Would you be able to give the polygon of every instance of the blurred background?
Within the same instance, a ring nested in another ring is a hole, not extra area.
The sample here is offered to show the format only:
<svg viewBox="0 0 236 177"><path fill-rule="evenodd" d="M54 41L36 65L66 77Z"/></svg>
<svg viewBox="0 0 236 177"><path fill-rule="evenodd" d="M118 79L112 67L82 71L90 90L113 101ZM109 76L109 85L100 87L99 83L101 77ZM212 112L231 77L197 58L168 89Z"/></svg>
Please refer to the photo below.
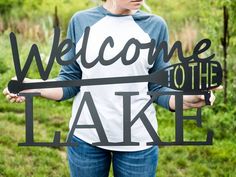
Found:
<svg viewBox="0 0 236 177"><path fill-rule="evenodd" d="M202 112L203 126L198 128L195 121L184 121L184 128L185 140L202 141L206 139L207 130L211 128L214 132L213 146L161 147L159 157L157 176L162 177L216 177L220 176L231 177L235 176L236 170L236 100L235 94L236 88L236 0L146 0L153 13L162 16L168 24L170 35L170 45L179 39L182 43L185 55L191 54L194 47L198 41L204 38L209 38L212 42L212 48L207 54L216 53L215 59L221 63L224 71L224 90L216 93L216 99L214 107L205 107ZM16 34L22 66L28 55L31 45L35 43L38 45L45 67L50 54L53 36L53 27L60 26L62 33L61 39L65 38L68 23L72 15L77 11L83 10L100 4L101 2L93 0L0 0L0 91L4 89L10 79L15 75L10 44L9 35L12 31ZM30 147L18 147L17 143L25 141L25 126L24 103L20 104L9 103L1 93L0 96L0 177L23 177L27 176L42 177L69 177L69 173L66 155L66 148ZM54 131L62 131L62 142L65 141L68 131L68 124L71 113L72 100L61 102L56 102L38 98L34 98L34 123L35 141L44 141L53 142ZM175 114L156 106L160 138L164 141L174 141L175 134ZM34 61L26 77L35 78L40 78ZM61 67L55 63L49 78L56 77ZM196 114L196 110L189 110L183 114L192 115ZM114 176L111 168L110 176ZM174 57L173 62L178 61Z"/></svg>

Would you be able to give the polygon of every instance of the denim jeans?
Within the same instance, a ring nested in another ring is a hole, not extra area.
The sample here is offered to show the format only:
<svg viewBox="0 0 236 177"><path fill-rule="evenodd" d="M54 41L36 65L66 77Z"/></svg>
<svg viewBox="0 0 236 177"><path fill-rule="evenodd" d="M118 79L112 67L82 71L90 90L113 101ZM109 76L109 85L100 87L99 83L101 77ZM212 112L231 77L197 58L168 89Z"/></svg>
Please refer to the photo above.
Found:
<svg viewBox="0 0 236 177"><path fill-rule="evenodd" d="M74 136L73 135L72 142L78 143L78 146L69 146L67 149L71 177L108 177L109 175L111 161L113 166L113 172L115 177L155 177L157 167L158 159L158 147L156 146L151 147L145 150L131 152L111 151L103 149L93 146Z"/></svg>

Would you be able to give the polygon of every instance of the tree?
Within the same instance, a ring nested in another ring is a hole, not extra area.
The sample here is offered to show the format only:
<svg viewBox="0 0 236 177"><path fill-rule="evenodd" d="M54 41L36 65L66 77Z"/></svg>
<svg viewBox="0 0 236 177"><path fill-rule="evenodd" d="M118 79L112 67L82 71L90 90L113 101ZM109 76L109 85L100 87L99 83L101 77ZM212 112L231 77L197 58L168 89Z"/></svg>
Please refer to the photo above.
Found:
<svg viewBox="0 0 236 177"><path fill-rule="evenodd" d="M201 15L199 19L203 26L205 26L203 33L204 36L211 39L214 47L213 49L217 54L217 56L222 56L223 60L223 75L224 95L224 102L226 103L227 102L228 78L228 64L227 59L230 55L231 56L232 51L236 50L236 12L235 14L236 6L236 1L234 0L201 0Z"/></svg>

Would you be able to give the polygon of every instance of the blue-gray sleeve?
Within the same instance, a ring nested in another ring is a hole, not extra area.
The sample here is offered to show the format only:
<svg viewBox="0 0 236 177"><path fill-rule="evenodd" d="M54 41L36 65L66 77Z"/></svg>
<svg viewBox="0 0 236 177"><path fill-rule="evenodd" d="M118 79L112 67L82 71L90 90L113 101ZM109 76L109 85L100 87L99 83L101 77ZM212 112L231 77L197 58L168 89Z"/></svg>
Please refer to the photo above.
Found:
<svg viewBox="0 0 236 177"><path fill-rule="evenodd" d="M82 77L82 72L80 67L78 63L76 61L71 64L62 66L59 74L57 78L56 79L57 81L74 80L80 80ZM60 101L65 100L71 98L77 94L80 90L80 87L63 87L63 96L61 100L58 101ZM75 30L75 26L72 18L68 27L67 34L67 39L71 39L74 44L76 43ZM74 57L75 53L75 45L69 52L64 55L63 59L65 60L69 60Z"/></svg>
<svg viewBox="0 0 236 177"><path fill-rule="evenodd" d="M170 63L169 62L165 63L163 60L163 50L162 50L156 59L152 68L150 69L149 70L149 74L162 69L170 65ZM159 42L165 41L169 41L168 29L166 24L165 21L162 25L160 30L161 30L159 34L160 34L158 38L157 45L161 43ZM160 96L155 100L155 104L156 103L160 105L165 108L170 110L169 105L169 103L170 95L162 95L164 96ZM155 91L162 92L169 91L173 91L173 90L166 87L164 87L156 83L148 83L149 92L150 91Z"/></svg>

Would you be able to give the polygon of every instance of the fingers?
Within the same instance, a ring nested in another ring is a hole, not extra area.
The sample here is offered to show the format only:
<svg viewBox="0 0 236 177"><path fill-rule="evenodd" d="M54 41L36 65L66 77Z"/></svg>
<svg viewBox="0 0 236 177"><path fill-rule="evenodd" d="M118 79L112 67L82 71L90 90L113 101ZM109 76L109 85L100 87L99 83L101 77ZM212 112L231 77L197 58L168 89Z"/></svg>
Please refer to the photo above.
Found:
<svg viewBox="0 0 236 177"><path fill-rule="evenodd" d="M198 103L200 101L205 101L205 96L203 95L184 95L184 102L193 103Z"/></svg>
<svg viewBox="0 0 236 177"><path fill-rule="evenodd" d="M210 92L210 96L209 100L211 105L212 106L215 100L215 96L211 90ZM200 100L200 101L204 101L205 103L205 95L198 95L198 96Z"/></svg>
<svg viewBox="0 0 236 177"><path fill-rule="evenodd" d="M25 97L21 96L18 96L16 99L17 104L18 103L21 103L25 101Z"/></svg>
<svg viewBox="0 0 236 177"><path fill-rule="evenodd" d="M212 106L215 100L215 96L211 90L211 93L210 100L211 106Z"/></svg>
<svg viewBox="0 0 236 177"><path fill-rule="evenodd" d="M211 103L212 106L215 100L215 96L212 91L215 90L222 90L223 88L223 86L220 86L216 88L210 90L210 98L209 99L211 100L209 100ZM199 99L203 101L204 99L205 101L205 95L199 95Z"/></svg>
<svg viewBox="0 0 236 177"><path fill-rule="evenodd" d="M186 103L184 104L183 109L197 108L201 108L201 107L205 106L205 101L198 101L200 102L192 103Z"/></svg>
<svg viewBox="0 0 236 177"><path fill-rule="evenodd" d="M9 93L7 96L6 94L6 99L12 103L16 101L16 98L11 96Z"/></svg>
<svg viewBox="0 0 236 177"><path fill-rule="evenodd" d="M9 101L12 103L16 102L16 98L11 98Z"/></svg>
<svg viewBox="0 0 236 177"><path fill-rule="evenodd" d="M10 95L6 95L6 99L10 101L11 97Z"/></svg>
<svg viewBox="0 0 236 177"><path fill-rule="evenodd" d="M201 101L205 101L205 95L200 95L198 96Z"/></svg>
<svg viewBox="0 0 236 177"><path fill-rule="evenodd" d="M211 93L209 100L211 104L212 106L215 100L215 97L212 91L221 90L223 89L223 86L221 85L217 87L210 90L210 95ZM198 97L201 101L205 101L205 95L199 95Z"/></svg>
<svg viewBox="0 0 236 177"><path fill-rule="evenodd" d="M10 93L7 87L3 90L3 93L8 101L12 103L16 102L17 103L21 103L25 101L25 97L17 95L18 94ZM17 80L17 79L16 75L15 77L12 77L11 80ZM27 78L25 78L25 80L30 80Z"/></svg>
<svg viewBox="0 0 236 177"><path fill-rule="evenodd" d="M211 107L213 105L216 98L212 91L216 91L223 90L223 86L221 84L220 86L213 89L211 89L211 94L210 99Z"/></svg>
<svg viewBox="0 0 236 177"><path fill-rule="evenodd" d="M184 97L184 103L183 108L186 109L194 108L198 108L202 107L206 105L205 99L205 95L187 95L185 96ZM209 100L211 104L212 106L215 100L215 96L211 90L210 92L210 96Z"/></svg>
<svg viewBox="0 0 236 177"><path fill-rule="evenodd" d="M185 103L196 103L200 101L201 99L200 100L201 95L183 95L183 99Z"/></svg>
<svg viewBox="0 0 236 177"><path fill-rule="evenodd" d="M219 90L223 90L224 87L221 85L215 88L209 90L213 90L211 91Z"/></svg>
<svg viewBox="0 0 236 177"><path fill-rule="evenodd" d="M3 91L3 93L8 101L12 103L16 102L17 103L21 103L25 101L25 97L21 96L19 96L16 94L10 93L8 89L9 88L5 88Z"/></svg>
<svg viewBox="0 0 236 177"><path fill-rule="evenodd" d="M9 94L9 92L8 88L5 88L3 91L4 96L5 95Z"/></svg>
<svg viewBox="0 0 236 177"><path fill-rule="evenodd" d="M12 80L17 80L17 77L15 76L10 79Z"/></svg>
<svg viewBox="0 0 236 177"><path fill-rule="evenodd" d="M9 102L13 103L17 102L15 103L21 103L25 101L25 97L21 96L12 97L9 95L7 95L6 98Z"/></svg>

